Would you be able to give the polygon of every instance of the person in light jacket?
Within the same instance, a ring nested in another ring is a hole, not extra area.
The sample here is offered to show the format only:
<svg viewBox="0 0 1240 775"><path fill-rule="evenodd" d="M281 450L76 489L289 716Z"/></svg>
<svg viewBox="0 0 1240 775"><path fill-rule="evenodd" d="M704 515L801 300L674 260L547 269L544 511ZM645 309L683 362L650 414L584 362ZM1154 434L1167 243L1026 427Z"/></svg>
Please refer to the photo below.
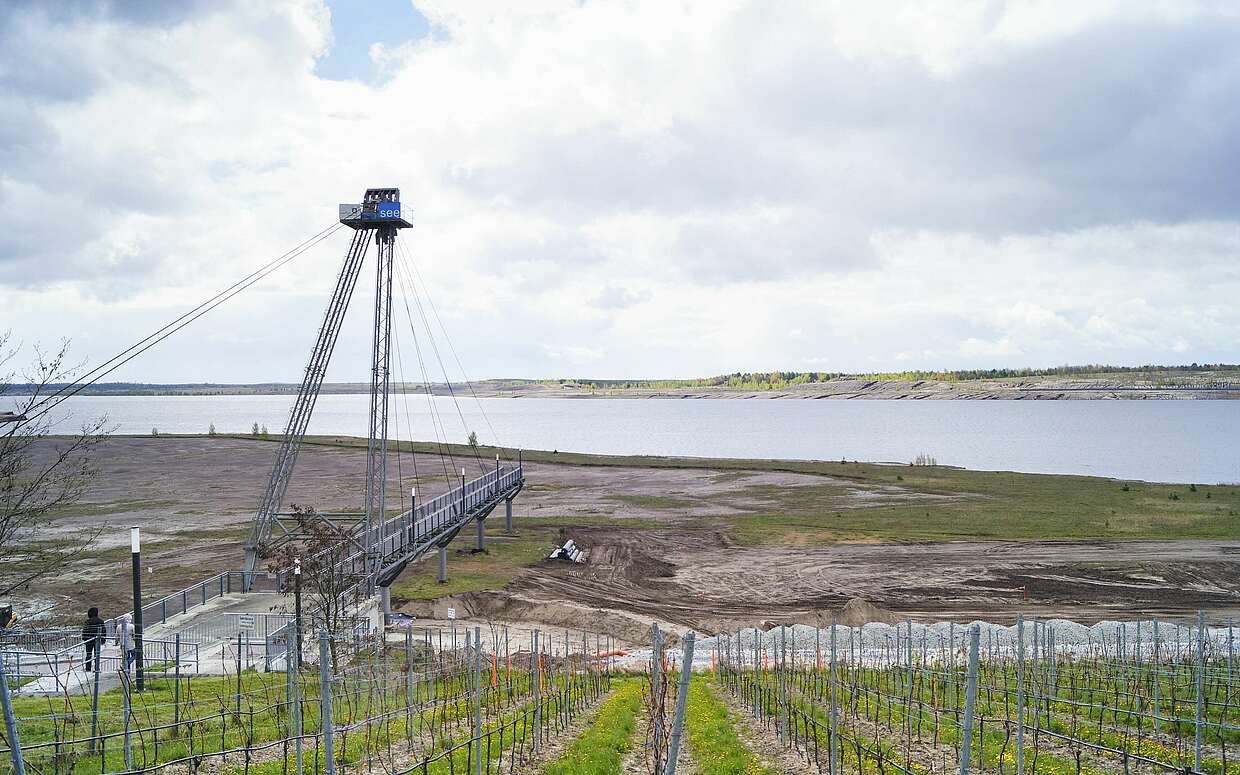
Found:
<svg viewBox="0 0 1240 775"><path fill-rule="evenodd" d="M136 648L133 622L131 614L124 614L117 620L116 633L116 643L124 657L124 665L127 672L136 658Z"/></svg>

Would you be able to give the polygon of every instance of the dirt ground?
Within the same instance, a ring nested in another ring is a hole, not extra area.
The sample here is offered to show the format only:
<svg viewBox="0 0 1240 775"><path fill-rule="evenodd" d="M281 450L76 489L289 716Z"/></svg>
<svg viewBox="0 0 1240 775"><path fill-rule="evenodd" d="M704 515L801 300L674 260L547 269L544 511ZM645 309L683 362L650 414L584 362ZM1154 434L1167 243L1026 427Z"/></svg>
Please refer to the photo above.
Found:
<svg viewBox="0 0 1240 775"><path fill-rule="evenodd" d="M1018 612L1030 617L1061 617L1083 622L1153 616L1182 618L1203 607L1219 618L1240 611L1240 542L1176 541L949 542L902 544L843 544L795 548L731 547L723 531L670 529L628 533L611 529L584 528L571 531L578 544L592 548L588 566L549 565L524 571L510 589L512 593L534 599L567 599L604 608L613 608L707 631L728 630L762 621L828 624L850 599L861 598L899 615L921 620L1012 620Z"/></svg>
<svg viewBox="0 0 1240 775"><path fill-rule="evenodd" d="M729 540L728 516L770 513L793 491L803 491L816 508L832 510L955 497L917 493L890 485L864 485L820 475L759 471L526 464L527 487L515 503L516 526L528 518L555 519L590 555L584 567L545 562L522 570L506 590L467 597L462 604L500 618L570 620L605 631L610 628L581 619L615 620L632 629L653 619L711 631L763 622L828 622L848 599L858 598L920 620L1054 615L1084 621L1152 615L1184 618L1200 606L1217 618L1240 612L1240 541L1114 541L851 543L789 547L738 547ZM276 444L252 440L162 437L109 439L96 459L101 474L83 501L57 519L49 540L100 532L91 553L39 588L26 605L60 603L67 612L94 603L110 611L128 608L128 526L143 527L147 596L174 591L221 571L241 567L243 539L268 476ZM365 450L305 446L286 502L339 511L361 508ZM426 498L446 489L445 472L495 465L493 460L441 462L436 456L403 454L391 457L389 507L400 505L413 485Z"/></svg>

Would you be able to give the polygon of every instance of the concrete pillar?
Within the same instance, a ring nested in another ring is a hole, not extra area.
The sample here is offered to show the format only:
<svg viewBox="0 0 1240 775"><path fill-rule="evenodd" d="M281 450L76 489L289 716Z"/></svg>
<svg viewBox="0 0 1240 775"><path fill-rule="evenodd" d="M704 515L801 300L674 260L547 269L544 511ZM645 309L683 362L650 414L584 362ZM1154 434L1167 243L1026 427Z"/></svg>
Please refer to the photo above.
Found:
<svg viewBox="0 0 1240 775"><path fill-rule="evenodd" d="M438 547L438 559L439 563L438 578L438 583L447 583L448 579L447 572L447 547L443 545Z"/></svg>
<svg viewBox="0 0 1240 775"><path fill-rule="evenodd" d="M486 550L485 527L485 519L476 519L477 531L476 551L483 552Z"/></svg>
<svg viewBox="0 0 1240 775"><path fill-rule="evenodd" d="M506 526L506 530L511 533L513 529L512 520L512 507L513 499L509 498L505 500L506 509L505 516Z"/></svg>
<svg viewBox="0 0 1240 775"><path fill-rule="evenodd" d="M384 586L379 587L381 613L382 611L384 626L390 624L391 618L391 610L390 587Z"/></svg>

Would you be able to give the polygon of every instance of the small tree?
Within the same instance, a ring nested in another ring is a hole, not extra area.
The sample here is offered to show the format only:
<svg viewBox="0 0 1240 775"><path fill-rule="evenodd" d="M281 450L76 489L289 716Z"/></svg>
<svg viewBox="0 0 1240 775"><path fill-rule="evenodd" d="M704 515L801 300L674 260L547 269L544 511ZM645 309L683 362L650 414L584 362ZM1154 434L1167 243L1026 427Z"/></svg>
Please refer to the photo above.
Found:
<svg viewBox="0 0 1240 775"><path fill-rule="evenodd" d="M151 436L153 437L157 437L159 436L159 432L157 428L156 427L152 427L151 432Z"/></svg>
<svg viewBox="0 0 1240 775"><path fill-rule="evenodd" d="M258 422L254 422L252 426L251 433L255 437L259 436L260 431Z"/></svg>
<svg viewBox="0 0 1240 775"><path fill-rule="evenodd" d="M267 438L269 434L267 427L264 423L261 427L259 434L263 438Z"/></svg>
<svg viewBox="0 0 1240 775"><path fill-rule="evenodd" d="M479 444L476 432L470 431L468 438L468 445L472 448L477 448Z"/></svg>
<svg viewBox="0 0 1240 775"><path fill-rule="evenodd" d="M208 428L208 436L214 436L217 434L216 427L212 421Z"/></svg>
<svg viewBox="0 0 1240 775"><path fill-rule="evenodd" d="M77 502L97 473L91 459L95 446L105 438L106 416L84 422L77 433L52 437L51 414L37 415L38 409L53 392L52 385L69 381L76 370L66 365L68 342L50 357L36 348L34 365L14 401L14 415L31 417L27 420L0 424L0 599L4 599L33 582L64 567L89 547L103 529L73 532L67 542L40 540L40 533L50 525L57 512ZM17 349L8 347L9 334L0 334L0 369L17 355ZM16 391L12 372L0 375L0 395Z"/></svg>
<svg viewBox="0 0 1240 775"><path fill-rule="evenodd" d="M273 548L267 547L260 552L272 572L292 569L295 559L301 559L303 610L303 641L314 628L324 628L331 636L330 651L333 673L339 669L338 637L348 632L351 621L364 600L364 573L356 573L344 562L357 546L312 508L292 505L291 509L297 525L298 541ZM290 582L281 592L290 598L295 590Z"/></svg>

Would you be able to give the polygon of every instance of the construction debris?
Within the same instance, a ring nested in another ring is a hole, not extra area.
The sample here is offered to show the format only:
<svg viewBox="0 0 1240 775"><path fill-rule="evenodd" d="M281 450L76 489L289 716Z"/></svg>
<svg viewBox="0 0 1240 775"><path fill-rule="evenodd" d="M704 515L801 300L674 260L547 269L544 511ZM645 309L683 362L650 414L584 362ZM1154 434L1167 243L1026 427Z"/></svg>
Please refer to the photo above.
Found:
<svg viewBox="0 0 1240 775"><path fill-rule="evenodd" d="M557 548L549 555L548 559L570 561L575 563L582 564L586 562L586 554L580 547L576 546L573 540L569 539L562 546Z"/></svg>

